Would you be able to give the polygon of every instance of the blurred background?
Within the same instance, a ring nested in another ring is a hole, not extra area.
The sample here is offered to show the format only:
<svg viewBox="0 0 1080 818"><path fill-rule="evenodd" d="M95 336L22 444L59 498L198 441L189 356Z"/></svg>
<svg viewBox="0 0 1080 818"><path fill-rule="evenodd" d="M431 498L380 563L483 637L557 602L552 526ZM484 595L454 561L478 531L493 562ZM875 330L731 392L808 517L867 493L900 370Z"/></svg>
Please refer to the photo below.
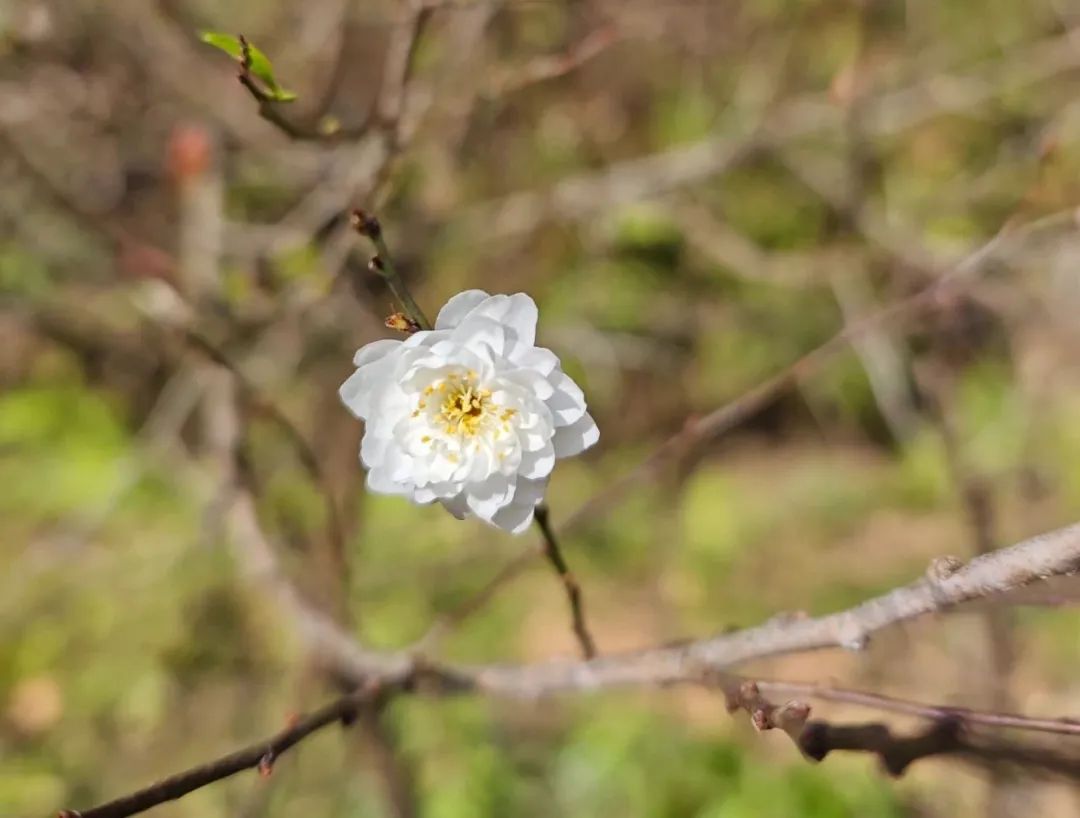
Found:
<svg viewBox="0 0 1080 818"><path fill-rule="evenodd" d="M373 647L415 646L458 661L526 661L576 655L561 588L541 559L519 557L534 541L365 492L356 454L361 430L336 399L356 347L382 336L393 305L343 216L354 205L376 208L409 286L429 314L460 289L531 293L540 306L540 337L584 388L602 433L598 447L556 469L549 500L602 653L753 625L785 611L834 611L916 578L940 555L969 556L1075 520L1080 509L1080 240L1072 213L1080 201L1080 4L1066 0L446 0L426 8L379 0L0 0L0 815L38 816L107 799L265 736L334 693L274 602L246 579L245 554L227 542L219 452L222 435L242 443L261 522L281 564L307 597ZM326 730L284 757L271 778L243 774L157 809L158 816L638 816L711 818L1078 815L1078 785L928 759L892 781L866 756L805 763L783 735L756 734L712 692L653 690L572 697L541 705L405 697L351 731ZM1080 712L1080 625L1069 597L1019 607L969 610L888 630L861 652L827 651L755 664L755 674L844 684L917 699L1054 716ZM277 80L298 100L258 106L228 56L198 41L201 29L243 33L272 59ZM707 431L695 422L785 371L776 389ZM242 374L239 418L206 410L237 378L208 361L208 347ZM470 615L461 608L515 559L520 569ZM858 329L792 373L790 364L852 325ZM899 302L913 307L887 322L859 322Z"/></svg>

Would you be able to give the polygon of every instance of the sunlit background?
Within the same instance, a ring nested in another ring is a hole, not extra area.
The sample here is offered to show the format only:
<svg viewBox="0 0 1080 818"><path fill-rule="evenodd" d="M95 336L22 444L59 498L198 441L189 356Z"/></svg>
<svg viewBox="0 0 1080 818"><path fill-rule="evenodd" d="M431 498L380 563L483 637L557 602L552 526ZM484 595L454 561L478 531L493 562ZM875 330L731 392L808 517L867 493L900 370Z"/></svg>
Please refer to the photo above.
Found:
<svg viewBox="0 0 1080 818"><path fill-rule="evenodd" d="M307 597L376 648L424 647L454 661L531 661L577 655L561 587L538 556L468 617L460 609L533 541L365 491L356 453L361 429L336 398L357 346L383 336L393 298L366 266L368 249L342 216L353 206L374 207L413 293L430 314L459 289L530 293L540 305L539 336L583 387L602 433L598 447L557 468L548 498L602 653L755 625L781 612L837 610L919 577L939 555L969 556L1075 520L1080 504L1080 242L1071 212L1080 202L1080 5L1069 0L503 0L445 0L424 13L403 94L387 97L411 5L371 0L0 0L0 815L39 816L97 803L270 734L336 692L273 601L245 579L244 552L229 548L207 396L223 382L177 322L226 353L247 382L242 432L262 523L283 565ZM893 781L869 757L834 755L813 766L781 735L757 734L712 691L681 689L577 695L542 704L401 697L375 722L320 733L282 759L269 779L246 773L159 808L157 816L625 816L629 818L847 818L1072 815L1080 813L1077 784L927 759ZM928 701L1057 716L1080 712L1080 620L1064 605L959 612L887 630L862 652L824 651L753 665L763 676L834 683ZM244 34L272 59L276 79L299 99L271 106L313 138L293 140L263 117L229 57L198 40L203 29ZM859 320L920 292L944 275L957 285L893 320L862 327L711 434L694 436L695 425ZM266 404L278 407L313 450L320 480ZM875 714L819 703L816 714L876 719ZM339 511L345 548L337 547L328 501ZM391 158L376 131L398 133Z"/></svg>

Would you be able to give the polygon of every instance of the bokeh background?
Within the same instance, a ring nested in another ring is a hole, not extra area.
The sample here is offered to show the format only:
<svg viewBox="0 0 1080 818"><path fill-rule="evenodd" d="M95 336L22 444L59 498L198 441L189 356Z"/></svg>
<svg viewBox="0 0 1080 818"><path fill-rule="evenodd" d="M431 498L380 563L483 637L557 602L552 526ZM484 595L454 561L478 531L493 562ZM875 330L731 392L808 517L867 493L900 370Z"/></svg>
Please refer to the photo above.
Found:
<svg viewBox="0 0 1080 818"><path fill-rule="evenodd" d="M1 0L0 30L0 815L38 816L103 800L266 735L334 693L274 604L244 580L243 554L227 548L204 399L221 377L163 315L186 303L185 325L226 353L263 401L279 407L309 444L326 479L315 481L288 433L264 411L246 415L242 431L264 526L297 586L373 647L409 647L457 610L533 541L364 492L356 455L360 430L335 396L357 346L382 336L392 301L341 215L354 205L375 206L413 293L430 313L461 288L529 292L541 306L540 338L583 386L603 434L599 447L557 469L549 497L564 549L585 590L589 617L602 652L634 648L758 623L783 611L833 611L920 576L934 556L971 554L1073 521L1080 510L1080 238L1071 215L1080 200L1080 5L1069 0L502 0L446 0L426 16L399 108L382 94L409 6L371 0ZM869 758L833 756L813 767L782 736L757 735L712 692L656 690L573 697L540 705L404 698L358 729L325 731L283 759L270 779L243 774L158 809L158 816L629 816L710 818L1078 815L1078 786L930 759L890 781ZM1066 597L1024 607L960 612L884 632L863 652L828 651L755 665L768 677L829 681L925 700L1062 716L1080 711L1080 622ZM535 660L576 654L560 586L536 557L481 609L428 643L438 655L464 661ZM865 328L722 431L667 450L609 503L588 503L700 417L740 397L849 325L925 288L999 233L1050 218L961 269L962 285L904 320ZM199 42L200 29L244 33L273 59L278 80L299 97L281 110L319 139L293 140L262 118L227 56ZM401 148L387 162L372 139L390 112ZM345 549L328 532L327 494L340 511Z"/></svg>

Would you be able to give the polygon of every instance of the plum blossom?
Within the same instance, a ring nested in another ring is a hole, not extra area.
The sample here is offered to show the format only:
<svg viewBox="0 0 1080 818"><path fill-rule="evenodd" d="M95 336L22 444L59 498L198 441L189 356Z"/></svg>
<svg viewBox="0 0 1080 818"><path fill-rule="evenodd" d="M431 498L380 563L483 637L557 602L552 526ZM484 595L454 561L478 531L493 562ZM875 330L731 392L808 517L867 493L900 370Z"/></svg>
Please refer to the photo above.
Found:
<svg viewBox="0 0 1080 818"><path fill-rule="evenodd" d="M544 495L556 459L576 455L596 443L600 434L577 384L563 372L556 354L534 344L538 310L528 294L494 295L473 289L454 296L440 311L433 330L416 332L404 340L379 340L362 347L353 358L356 371L339 389L344 404L366 424L360 451L370 491L405 496L422 505L438 501L458 519L471 515L517 534L527 527Z"/></svg>

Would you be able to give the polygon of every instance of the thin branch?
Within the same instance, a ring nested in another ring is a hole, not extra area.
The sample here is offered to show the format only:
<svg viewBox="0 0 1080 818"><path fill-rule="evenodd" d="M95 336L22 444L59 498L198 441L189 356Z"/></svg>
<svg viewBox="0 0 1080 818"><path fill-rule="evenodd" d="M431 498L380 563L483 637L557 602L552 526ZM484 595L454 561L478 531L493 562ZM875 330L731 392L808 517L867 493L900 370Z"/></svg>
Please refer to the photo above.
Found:
<svg viewBox="0 0 1080 818"><path fill-rule="evenodd" d="M263 392L224 351L194 328L184 325L176 326L187 346L229 372L246 399L256 411L264 416L285 434L301 465L315 483L322 497L327 514L328 533L335 549L340 553L345 547L344 526L329 478L321 466L318 456L299 428L275 402L266 397Z"/></svg>
<svg viewBox="0 0 1080 818"><path fill-rule="evenodd" d="M414 299L397 270L384 237L381 225L376 217L357 208L351 215L351 223L356 232L370 240L376 249L376 255L371 259L370 269L382 277L403 308L407 316L422 330L431 330L433 326Z"/></svg>
<svg viewBox="0 0 1080 818"><path fill-rule="evenodd" d="M825 721L809 721L798 741L799 748L810 759L821 762L831 751L848 751L870 753L878 757L884 769L892 776L901 776L912 763L924 758L946 755L992 770L998 770L1002 764L1011 764L1036 772L1057 774L1074 780L1080 778L1080 756L1045 747L1028 745L970 733L962 729L958 723L946 720L936 723L925 730L910 736L897 736L888 725L879 723L849 724L836 725Z"/></svg>
<svg viewBox="0 0 1080 818"><path fill-rule="evenodd" d="M540 504L535 509L535 521L542 535L544 556L553 567L564 588L571 614L573 631L580 645L583 656L588 660L598 655L595 642L587 626L584 611L584 604L579 584L567 565L550 522L548 506Z"/></svg>
<svg viewBox="0 0 1080 818"><path fill-rule="evenodd" d="M889 774L899 776L918 759L947 754L985 767L1011 763L1076 779L1080 776L1080 757L1054 749L1017 743L970 730L971 725L1024 729L1072 735L1080 734L1080 721L1047 720L920 704L860 692L832 689L810 684L778 682L756 682L720 673L703 675L699 680L722 689L729 712L746 711L757 731L778 729L786 733L805 757L818 762L834 751L854 751L875 754ZM251 768L269 774L277 757L318 730L335 723L347 725L371 712L389 690L371 681L364 688L336 700L265 741L165 779L132 794L84 811L63 810L58 818L126 818ZM880 723L836 724L822 720L809 720L810 706L797 698L778 705L766 697L767 693L813 697L858 704L933 719L935 724L911 736L897 736L889 726ZM409 676L398 680L397 689L403 692L415 688L425 670L418 666Z"/></svg>
<svg viewBox="0 0 1080 818"><path fill-rule="evenodd" d="M602 170L568 177L547 188L521 191L459 210L461 230L474 230L492 239L525 235L546 222L576 223L615 206L657 197L726 172L760 148L794 142L839 126L837 106L824 95L807 95L783 102L760 124L741 134L712 136L688 145L610 165ZM963 75L926 77L908 87L884 93L877 98L865 124L868 136L888 137L939 115L975 108L1000 95L1003 89L1034 85L1080 66L1080 50L1076 49L1073 31L1025 45L1003 58L988 59Z"/></svg>
<svg viewBox="0 0 1080 818"><path fill-rule="evenodd" d="M761 692L781 696L807 698L846 704L932 720L955 720L971 725L1075 736L1080 736L1080 718L1042 718L955 706L938 705L913 701L870 692L840 688L818 683L779 681L754 679Z"/></svg>
<svg viewBox="0 0 1080 818"><path fill-rule="evenodd" d="M791 735L806 756L819 760L836 749L877 753L891 774L900 774L916 759L945 753L981 763L1015 763L1073 777L1080 777L1080 761L1050 750L973 737L960 728L965 716L942 719L921 735L897 738L884 724L837 725L807 720L809 707L796 701L776 707L761 695L762 686L740 684L733 700L726 668L753 658L837 646L861 649L873 631L928 613L942 611L965 601L996 595L1050 576L1080 572L1080 523L974 559L966 565L937 565L924 579L839 613L811 619L778 619L761 626L688 644L579 661L516 666L436 666L405 655L378 653L362 648L325 615L307 605L283 576L255 516L253 501L240 482L229 515L232 538L243 551L245 573L279 601L308 649L321 658L343 680L358 682L361 690L326 706L270 740L166 779L150 787L82 813L64 812L70 818L124 818L246 769L268 769L277 756L311 733L334 722L347 721L378 692L396 690L435 694L472 693L519 699L624 685L662 685L683 682L722 684L729 696L729 706L748 710L759 729L779 728ZM822 687L808 691L821 698L855 698L883 709L922 708L918 715L928 715L925 707L854 692L828 694ZM1048 732L1069 732L1066 720L1040 720L999 713L995 726L1037 729L1033 724L1057 726ZM776 683L772 691L794 690L796 683Z"/></svg>
<svg viewBox="0 0 1080 818"><path fill-rule="evenodd" d="M854 339L891 323L906 320L934 307L949 285L959 285L979 274L988 260L1046 231L1076 224L1076 212L1067 209L1012 229L1007 223L999 233L944 275L910 297L881 308L845 325L833 336L779 372L723 406L700 418L690 417L677 433L662 443L639 464L586 500L570 514L560 528L564 532L576 529L583 522L623 500L634 487L647 481L671 463L678 462L684 454L722 435L767 406L788 389L816 373ZM487 604L496 593L522 573L532 555L524 552L510 560L485 587L447 620L435 626L440 632L460 623Z"/></svg>
<svg viewBox="0 0 1080 818"><path fill-rule="evenodd" d="M1075 779L1080 778L1080 755L1033 744L1023 744L969 729L971 723L949 715L940 716L926 729L909 736L897 735L890 726L880 723L836 724L823 720L809 720L810 706L797 698L777 706L763 692L765 686L752 681L729 677L716 680L723 692L729 712L742 710L748 713L756 731L779 729L788 735L802 754L811 761L820 762L832 751L848 751L868 753L877 756L884 770L893 776L901 776L914 761L934 756L949 755L991 770L999 770L1003 763L1015 764L1040 772L1049 772Z"/></svg>
<svg viewBox="0 0 1080 818"><path fill-rule="evenodd" d="M613 505L625 496L630 489L649 478L683 452L711 441L768 406L784 392L819 371L855 339L886 325L909 320L925 311L936 308L947 297L972 281L984 268L988 259L1004 256L1025 242L1041 234L1065 227L1075 228L1077 213L1072 209L1053 213L1020 226L1007 223L993 238L924 288L909 297L885 306L845 325L830 338L785 368L728 403L699 418L689 418L682 430L660 445L635 468L606 486L572 513L563 525L563 530L571 530L592 515Z"/></svg>
<svg viewBox="0 0 1080 818"><path fill-rule="evenodd" d="M485 607L504 585L512 581L523 572L544 549L544 542L540 541L521 552L504 564L502 568L475 593L462 603L434 621L427 631L413 646L412 651L418 655L430 656L446 635L474 614Z"/></svg>
<svg viewBox="0 0 1080 818"><path fill-rule="evenodd" d="M497 71L493 79L488 82L482 93L484 97L489 99L501 97L537 83L564 76L602 53L619 40L620 33L616 24L610 22L601 25L583 37L564 52L535 58L519 68L509 68Z"/></svg>
<svg viewBox="0 0 1080 818"><path fill-rule="evenodd" d="M155 806L174 800L203 787L249 769L256 769L263 775L269 775L277 759L292 747L312 734L332 724L339 723L346 726L356 719L359 709L368 704L382 691L375 684L342 697L319 709L271 737L215 760L169 777L128 795L84 811L62 809L58 818L123 818L143 812Z"/></svg>
<svg viewBox="0 0 1080 818"><path fill-rule="evenodd" d="M296 121L285 114L285 104L266 91L251 73L251 47L246 38L241 34L238 38L242 48L237 79L257 103L259 116L274 126L291 139L297 141L330 142L340 142L359 138L367 132L367 122L353 128L326 128L321 125L321 118L307 124Z"/></svg>

